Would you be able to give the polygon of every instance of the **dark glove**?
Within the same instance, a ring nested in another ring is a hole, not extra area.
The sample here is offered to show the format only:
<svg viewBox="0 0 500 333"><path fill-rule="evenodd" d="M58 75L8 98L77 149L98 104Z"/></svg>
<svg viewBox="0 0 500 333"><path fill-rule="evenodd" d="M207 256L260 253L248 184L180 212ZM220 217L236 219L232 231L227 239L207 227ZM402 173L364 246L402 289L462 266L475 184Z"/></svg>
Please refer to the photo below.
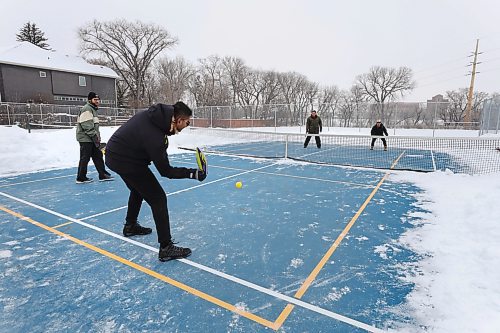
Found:
<svg viewBox="0 0 500 333"><path fill-rule="evenodd" d="M100 139L98 135L96 135L92 137L92 140L95 146L98 148L100 147Z"/></svg>
<svg viewBox="0 0 500 333"><path fill-rule="evenodd" d="M189 178L194 179L196 179L200 181L200 182L205 180L207 176L208 175L204 172L200 170L196 169L191 169Z"/></svg>

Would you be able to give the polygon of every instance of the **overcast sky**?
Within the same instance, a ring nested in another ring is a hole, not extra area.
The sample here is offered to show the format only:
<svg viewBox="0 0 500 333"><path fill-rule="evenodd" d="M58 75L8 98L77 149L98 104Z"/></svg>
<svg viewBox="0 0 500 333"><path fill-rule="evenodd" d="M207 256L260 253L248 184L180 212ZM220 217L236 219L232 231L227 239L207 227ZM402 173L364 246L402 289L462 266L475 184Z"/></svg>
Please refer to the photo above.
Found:
<svg viewBox="0 0 500 333"><path fill-rule="evenodd" d="M374 65L394 67L407 66L413 69L418 88L403 100L410 101L425 101L437 94L470 86L470 76L466 76L471 67L467 67L477 39L482 52L474 89L491 93L500 91L500 2L496 0L346 0L342 1L286 0L189 0L175 1L127 0L85 1L51 0L3 0L1 5L0 36L0 49L16 44L16 34L27 21L35 22L45 34L51 47L63 53L78 54L77 29L94 19L105 21L121 18L159 24L178 38L180 43L173 49L166 52L165 56L181 55L193 63L210 55L235 56L243 59L247 65L255 69L299 72L307 76L309 80L325 85L336 85L342 89L349 89L357 75L367 72Z"/></svg>

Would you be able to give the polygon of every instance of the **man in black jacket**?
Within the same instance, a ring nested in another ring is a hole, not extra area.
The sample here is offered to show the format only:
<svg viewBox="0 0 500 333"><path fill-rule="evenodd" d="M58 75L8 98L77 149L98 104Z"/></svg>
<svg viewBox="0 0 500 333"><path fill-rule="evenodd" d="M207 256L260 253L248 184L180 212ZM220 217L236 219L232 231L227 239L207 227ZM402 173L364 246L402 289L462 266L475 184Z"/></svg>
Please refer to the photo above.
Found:
<svg viewBox="0 0 500 333"><path fill-rule="evenodd" d="M316 110L312 110L311 113L310 117L307 118L306 123L306 133L309 134L319 134L322 130L322 123L321 119L317 114ZM316 144L318 148L321 148L321 143L320 136L315 136L315 138ZM310 135L306 137L304 144L304 148L308 148L307 147L311 139Z"/></svg>
<svg viewBox="0 0 500 333"><path fill-rule="evenodd" d="M191 254L191 249L174 246L171 236L166 193L148 166L152 161L161 176L173 179L191 178L202 181L207 177L203 170L180 167L172 167L169 162L167 151L168 145L168 136L176 134L189 125L192 112L190 108L182 102L178 102L174 105L157 104L144 111L138 113L116 131L108 141L105 155L106 165L121 177L130 191L126 221L123 231L124 236L143 235L152 233L151 228L142 227L137 221L143 198L148 204L152 210L160 245L159 260L164 261L186 257Z"/></svg>
<svg viewBox="0 0 500 333"><path fill-rule="evenodd" d="M372 127L371 131L371 135L374 136L384 136L382 135L388 136L388 133L385 127L382 123L381 120L377 120L376 124ZM383 143L384 147L384 150L387 150L387 144L386 139L382 137L381 139ZM377 138L372 138L370 150L373 150L374 146L374 144Z"/></svg>

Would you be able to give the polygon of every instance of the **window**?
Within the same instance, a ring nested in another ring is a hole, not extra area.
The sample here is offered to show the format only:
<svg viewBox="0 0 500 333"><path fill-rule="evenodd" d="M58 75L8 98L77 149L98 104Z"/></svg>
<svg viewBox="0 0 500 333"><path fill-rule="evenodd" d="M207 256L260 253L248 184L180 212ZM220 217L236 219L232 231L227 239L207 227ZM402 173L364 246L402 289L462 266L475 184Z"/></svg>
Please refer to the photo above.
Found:
<svg viewBox="0 0 500 333"><path fill-rule="evenodd" d="M79 76L79 86L85 87L86 85L86 80L85 76Z"/></svg>
<svg viewBox="0 0 500 333"><path fill-rule="evenodd" d="M39 71L39 76L42 78L46 78L47 76L45 71Z"/></svg>
<svg viewBox="0 0 500 333"><path fill-rule="evenodd" d="M88 100L84 97L68 96L66 96L54 95L54 100L59 101L69 101L76 102L85 102Z"/></svg>

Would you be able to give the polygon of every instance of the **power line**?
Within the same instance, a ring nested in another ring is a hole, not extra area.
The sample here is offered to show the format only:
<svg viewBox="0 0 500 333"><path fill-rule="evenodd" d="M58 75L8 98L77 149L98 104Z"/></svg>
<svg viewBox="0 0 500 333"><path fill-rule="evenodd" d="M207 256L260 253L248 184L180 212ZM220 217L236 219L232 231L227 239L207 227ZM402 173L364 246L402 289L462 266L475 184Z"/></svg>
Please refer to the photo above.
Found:
<svg viewBox="0 0 500 333"><path fill-rule="evenodd" d="M465 76L463 75L459 75L461 76L456 76L452 77L442 80L438 81L434 81L431 83L420 85L417 86L417 88L426 87L438 84L444 82L450 81L458 78L462 78Z"/></svg>

